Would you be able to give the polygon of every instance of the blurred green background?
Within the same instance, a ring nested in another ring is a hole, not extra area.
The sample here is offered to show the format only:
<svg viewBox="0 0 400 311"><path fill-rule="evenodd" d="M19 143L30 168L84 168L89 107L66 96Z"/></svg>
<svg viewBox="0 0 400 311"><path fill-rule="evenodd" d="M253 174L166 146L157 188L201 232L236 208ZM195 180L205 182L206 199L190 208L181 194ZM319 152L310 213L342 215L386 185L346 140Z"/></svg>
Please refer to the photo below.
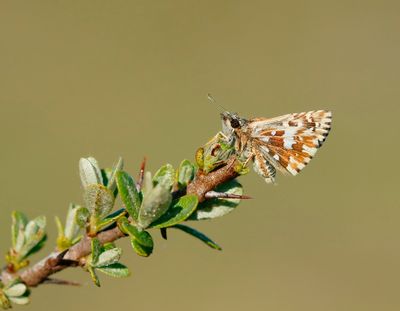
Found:
<svg viewBox="0 0 400 311"><path fill-rule="evenodd" d="M213 251L181 232L170 232L168 241L161 240L157 231L155 253L148 259L139 258L130 251L127 241L121 243L125 249L123 260L133 271L133 277L121 281L102 276L102 289L95 288L87 275L75 268L57 276L83 282L82 288L43 285L34 290L29 310L94 308L101 310L124 308L135 310L277 310L281 311L380 310L400 310L400 222L398 168L399 139L400 5L398 1L56 1L3 1L0 5L0 82L1 188L0 249L5 251L9 248L10 212L16 208L31 216L46 214L49 224L48 253L54 245L55 234L54 215L64 216L69 202L81 202L81 190L77 166L79 157L93 155L105 166L111 166L120 155L124 157L128 171L135 175L144 155L148 156L151 171L168 162L177 165L184 158L193 159L195 150L220 129L219 111L207 102L206 95L210 91L221 105L246 117L262 116L267 117L316 109L331 109L334 113L333 130L314 160L297 178L278 176L278 186L267 185L254 172L241 179L247 194L256 198L245 202L233 213L221 219L193 224L223 246L224 252Z"/></svg>

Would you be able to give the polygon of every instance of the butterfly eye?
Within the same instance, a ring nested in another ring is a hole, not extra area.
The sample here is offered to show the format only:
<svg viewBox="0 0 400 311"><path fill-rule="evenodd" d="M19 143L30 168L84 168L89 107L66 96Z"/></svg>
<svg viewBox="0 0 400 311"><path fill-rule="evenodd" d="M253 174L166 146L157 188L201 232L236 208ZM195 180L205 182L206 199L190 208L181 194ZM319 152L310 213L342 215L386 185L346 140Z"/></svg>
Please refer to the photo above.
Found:
<svg viewBox="0 0 400 311"><path fill-rule="evenodd" d="M231 121L230 119L230 124L232 128L236 128L240 127L240 123L238 119L232 119Z"/></svg>

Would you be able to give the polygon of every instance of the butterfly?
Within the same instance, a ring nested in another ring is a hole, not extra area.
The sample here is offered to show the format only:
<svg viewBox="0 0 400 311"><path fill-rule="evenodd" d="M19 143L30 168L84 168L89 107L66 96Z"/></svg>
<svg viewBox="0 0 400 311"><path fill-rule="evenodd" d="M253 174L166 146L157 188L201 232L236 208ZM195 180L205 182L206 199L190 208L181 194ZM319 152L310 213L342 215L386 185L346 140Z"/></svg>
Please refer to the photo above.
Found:
<svg viewBox="0 0 400 311"><path fill-rule="evenodd" d="M273 118L256 118L248 120L240 117L235 113L231 113L227 111L221 112L222 128L221 133L228 142L232 144L238 157L246 166L249 161L253 161L253 167L256 172L264 178L267 183L273 183L275 179L277 169L282 172L297 175L312 159L327 137L331 128L332 116L332 112L323 110L289 114Z"/></svg>

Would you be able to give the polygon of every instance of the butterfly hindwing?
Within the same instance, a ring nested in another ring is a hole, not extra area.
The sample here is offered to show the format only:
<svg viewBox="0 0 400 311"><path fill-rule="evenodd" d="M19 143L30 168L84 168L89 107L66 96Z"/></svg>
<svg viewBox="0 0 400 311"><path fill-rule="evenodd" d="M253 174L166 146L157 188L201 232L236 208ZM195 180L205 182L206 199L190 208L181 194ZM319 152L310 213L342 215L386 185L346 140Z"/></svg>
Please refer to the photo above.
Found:
<svg viewBox="0 0 400 311"><path fill-rule="evenodd" d="M275 178L276 172L276 170L274 166L267 160L265 158L258 150L254 150L253 154L254 154L253 164L253 168L255 172L264 178L267 183L273 183Z"/></svg>

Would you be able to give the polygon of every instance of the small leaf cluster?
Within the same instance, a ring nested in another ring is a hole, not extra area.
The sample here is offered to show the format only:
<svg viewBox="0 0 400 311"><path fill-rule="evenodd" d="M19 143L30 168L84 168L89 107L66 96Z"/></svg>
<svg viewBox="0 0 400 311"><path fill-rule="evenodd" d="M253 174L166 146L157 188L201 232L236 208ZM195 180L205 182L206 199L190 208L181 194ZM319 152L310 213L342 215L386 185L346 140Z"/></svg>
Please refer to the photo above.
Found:
<svg viewBox="0 0 400 311"><path fill-rule="evenodd" d="M82 236L82 230L85 226L89 215L89 211L84 207L71 203L68 209L67 214L65 226L62 223L59 217L56 217L55 219L58 231L57 244L58 250L62 251L67 249L78 242Z"/></svg>
<svg viewBox="0 0 400 311"><path fill-rule="evenodd" d="M151 235L147 230L153 228L168 228L186 220L194 211L198 204L198 198L194 195L184 195L177 198L173 198L172 190L175 185L182 190L194 176L195 167L188 161L183 161L177 171L169 164L163 166L152 176L150 172L145 173L142 190L140 189L132 177L126 171L121 171L116 174L117 187L124 205L128 213L127 217L121 217L118 221L118 225L121 230L130 237L132 247L138 255L146 257L152 253L154 244Z"/></svg>
<svg viewBox="0 0 400 311"><path fill-rule="evenodd" d="M28 257L38 251L43 247L47 237L45 231L46 223L46 219L44 216L40 216L34 219L29 221L23 213L16 211L12 212L12 227L11 231L12 241L12 245L6 256L6 260L8 264L8 270L14 272L15 272L29 264Z"/></svg>
<svg viewBox="0 0 400 311"><path fill-rule="evenodd" d="M19 304L24 305L29 303L29 296L30 292L26 285L17 278L15 278L5 286L0 281L0 306L4 309L8 309L12 307L11 303Z"/></svg>
<svg viewBox="0 0 400 311"><path fill-rule="evenodd" d="M103 170L100 169L97 161L92 157L87 158L82 158L79 163L80 167L80 173L82 184L84 188L84 205L89 216L89 221L87 227L87 234L90 236L95 236L98 232L112 224L118 218L119 214L111 216L110 213L114 206L115 198L117 194L116 189L116 183L115 179L116 175L123 167L123 160L120 158L112 170L107 169Z"/></svg>
<svg viewBox="0 0 400 311"><path fill-rule="evenodd" d="M96 271L99 271L107 275L114 277L126 277L130 275L128 268L124 265L118 262L122 254L122 249L117 247L116 247L114 243L107 243L103 245L100 242L97 238L93 238L91 242L91 247L92 251L90 255L86 259L85 267L89 272L93 282L96 286L100 286L100 281L97 275Z"/></svg>

